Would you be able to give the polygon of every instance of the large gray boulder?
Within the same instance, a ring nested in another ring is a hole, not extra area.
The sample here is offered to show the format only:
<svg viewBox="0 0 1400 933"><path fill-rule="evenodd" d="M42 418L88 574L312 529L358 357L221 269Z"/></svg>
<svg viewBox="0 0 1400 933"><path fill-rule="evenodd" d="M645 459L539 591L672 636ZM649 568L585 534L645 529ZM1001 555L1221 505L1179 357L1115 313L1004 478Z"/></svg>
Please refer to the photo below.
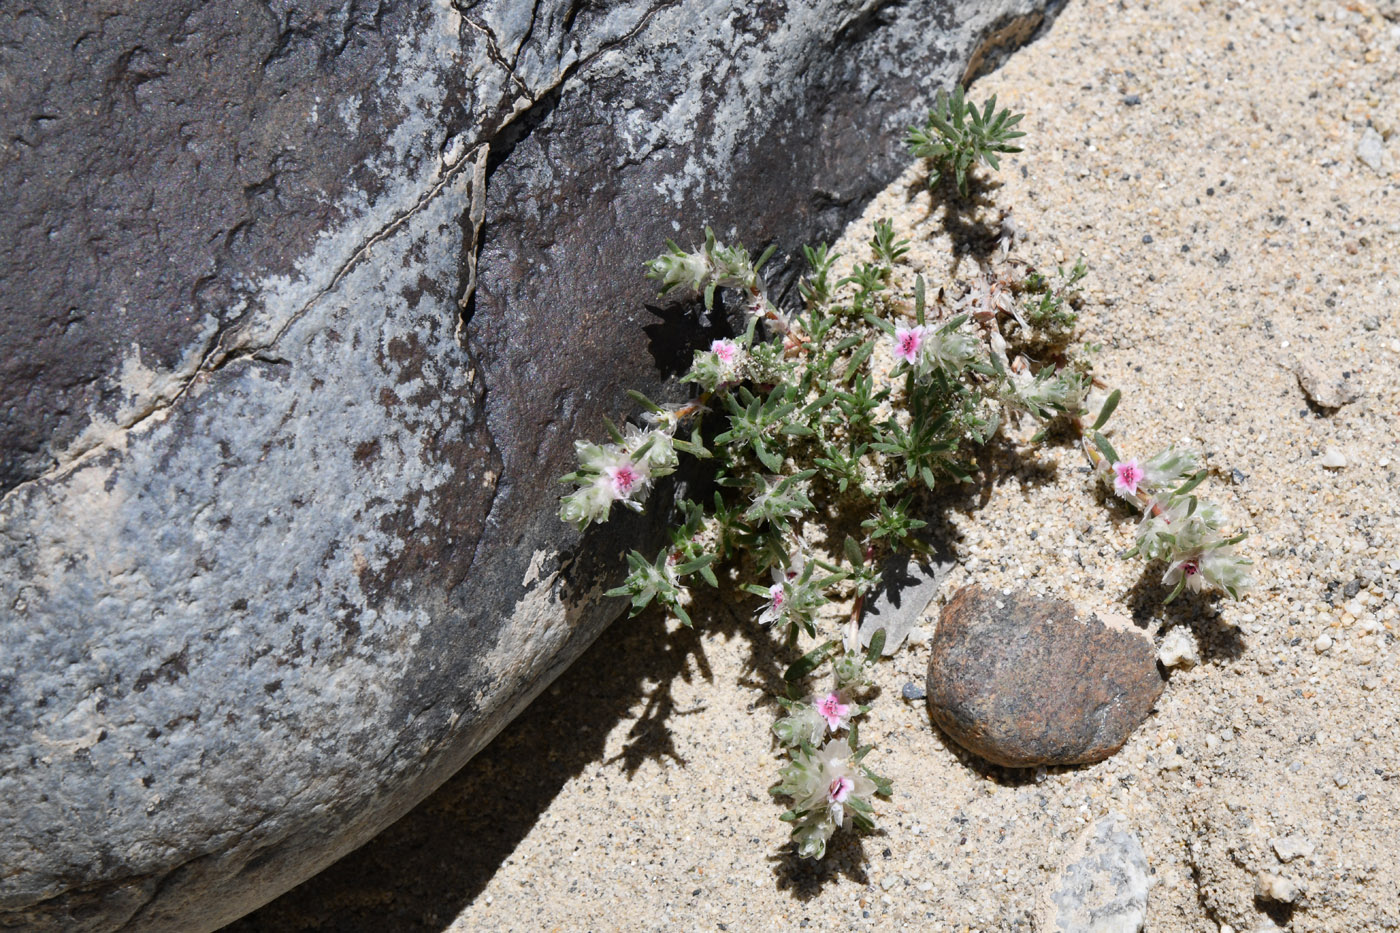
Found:
<svg viewBox="0 0 1400 933"><path fill-rule="evenodd" d="M657 528L630 516L583 538L557 521L555 477L569 468L572 439L627 408L627 386L677 398L674 372L707 336L670 306L648 314L640 264L668 237L707 222L755 247L828 237L900 167L898 137L936 88L963 77L995 42L1020 42L1040 19L1043 0L749 3L322 0L208 3L197 0L11 0L0 19L0 482L0 927L39 930L210 930L270 899L370 838L459 768L601 631L621 607L600 595L618 577L620 545L656 538Z"/></svg>

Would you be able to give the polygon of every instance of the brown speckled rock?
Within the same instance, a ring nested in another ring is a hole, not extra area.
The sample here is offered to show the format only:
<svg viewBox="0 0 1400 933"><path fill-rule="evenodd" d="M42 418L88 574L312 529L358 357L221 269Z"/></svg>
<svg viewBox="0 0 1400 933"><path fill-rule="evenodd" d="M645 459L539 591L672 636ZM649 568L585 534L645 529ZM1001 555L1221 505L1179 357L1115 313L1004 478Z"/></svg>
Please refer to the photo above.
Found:
<svg viewBox="0 0 1400 933"><path fill-rule="evenodd" d="M932 720L961 746L990 761L1009 767L1084 764L1100 761L1117 750L1151 710L1164 686L1150 638L1115 617L1078 619L1071 604L1062 600L1042 600L1020 592L1004 598L972 585L959 591L944 609L931 646L927 691Z"/></svg>

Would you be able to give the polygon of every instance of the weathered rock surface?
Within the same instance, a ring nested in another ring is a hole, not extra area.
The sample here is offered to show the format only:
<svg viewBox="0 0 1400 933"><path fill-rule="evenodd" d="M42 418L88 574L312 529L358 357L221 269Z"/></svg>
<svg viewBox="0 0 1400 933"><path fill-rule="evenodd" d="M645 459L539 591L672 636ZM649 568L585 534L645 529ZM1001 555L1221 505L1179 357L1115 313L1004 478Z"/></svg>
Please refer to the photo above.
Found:
<svg viewBox="0 0 1400 933"><path fill-rule="evenodd" d="M931 643L927 692L932 720L959 745L991 762L1010 767L1083 764L1102 760L1117 750L1151 711L1164 686L1151 640L1124 619L1076 618L1073 606L1062 600L1043 600L1021 592L1003 597L974 586L962 588L945 607Z"/></svg>
<svg viewBox="0 0 1400 933"><path fill-rule="evenodd" d="M1140 841L1120 814L1111 813L1098 821L1081 836L1067 855L1051 887L1042 899L1036 929L1042 933L1140 933L1145 923L1150 883L1149 866Z"/></svg>
<svg viewBox="0 0 1400 933"><path fill-rule="evenodd" d="M653 294L639 267L665 236L703 225L786 250L836 230L899 166L898 135L932 93L977 65L982 39L1022 40L1039 16L1039 0L902 5L833 0L801 5L323 0L253 4L158 0L136 4L18 0L0 10L0 179L8 194L0 230L0 844L0 927L36 930L210 930L295 884L372 836L458 768L603 629L619 607L600 596L619 567L618 542L656 531L629 517L583 539L555 520L555 477L569 468L571 439L625 408L626 386L676 397L670 378L705 335L669 307L641 313Z"/></svg>

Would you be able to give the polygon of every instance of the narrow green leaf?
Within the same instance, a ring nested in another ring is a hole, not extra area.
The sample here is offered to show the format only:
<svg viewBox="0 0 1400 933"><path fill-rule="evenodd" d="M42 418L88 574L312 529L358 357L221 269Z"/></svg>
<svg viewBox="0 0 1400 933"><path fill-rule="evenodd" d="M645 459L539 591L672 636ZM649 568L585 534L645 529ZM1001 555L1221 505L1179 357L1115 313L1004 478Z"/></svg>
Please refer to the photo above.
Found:
<svg viewBox="0 0 1400 933"><path fill-rule="evenodd" d="M915 303L916 321L921 326L925 324L926 303L925 288L925 283L921 274L916 276L914 295Z"/></svg>
<svg viewBox="0 0 1400 933"><path fill-rule="evenodd" d="M761 440L755 440L754 447L755 454L762 464L771 471L775 473L779 471L781 467L783 459L782 457L769 451Z"/></svg>
<svg viewBox="0 0 1400 933"><path fill-rule="evenodd" d="M775 243L769 245L763 252L753 266L754 271L757 272L772 256L776 252L777 244Z"/></svg>
<svg viewBox="0 0 1400 933"><path fill-rule="evenodd" d="M1170 494L1174 498L1187 494L1196 488L1208 476L1208 471L1203 469L1199 471L1195 474L1185 483Z"/></svg>
<svg viewBox="0 0 1400 933"><path fill-rule="evenodd" d="M711 452L702 445L690 442L680 438L673 438L673 445L676 449L689 454L699 459L708 459L713 456Z"/></svg>
<svg viewBox="0 0 1400 933"><path fill-rule="evenodd" d="M659 412L663 410L662 408L642 393L638 391L629 389L627 392L628 396L642 405L649 411L654 412Z"/></svg>
<svg viewBox="0 0 1400 933"><path fill-rule="evenodd" d="M1096 431L1092 434L1092 441L1098 449L1108 460L1111 465L1120 462L1116 452L1106 438L1101 434Z"/></svg>
<svg viewBox="0 0 1400 933"><path fill-rule="evenodd" d="M873 340L867 340L856 353L852 355L841 381L845 385L855 376L868 359L873 351L875 345Z"/></svg>
<svg viewBox="0 0 1400 933"><path fill-rule="evenodd" d="M1106 400L1091 430L1098 431L1105 425L1115 410L1121 398L1121 391L1115 389Z"/></svg>
<svg viewBox="0 0 1400 933"><path fill-rule="evenodd" d="M831 639L809 652L791 665L784 674L784 680L789 683L797 681L808 675L814 670L825 660L837 643L832 640Z"/></svg>
<svg viewBox="0 0 1400 933"><path fill-rule="evenodd" d="M895 328L893 324L878 317L871 313L867 312L862 316L867 322L881 330L891 337L895 335Z"/></svg>
<svg viewBox="0 0 1400 933"><path fill-rule="evenodd" d="M878 629L872 634L870 643L867 650L866 659L867 663L875 663L880 657L884 647L886 639L886 631L883 627Z"/></svg>
<svg viewBox="0 0 1400 933"><path fill-rule="evenodd" d="M711 554L704 554L694 559L678 565L675 569L678 574L688 574L699 570L709 565L715 559L715 555Z"/></svg>

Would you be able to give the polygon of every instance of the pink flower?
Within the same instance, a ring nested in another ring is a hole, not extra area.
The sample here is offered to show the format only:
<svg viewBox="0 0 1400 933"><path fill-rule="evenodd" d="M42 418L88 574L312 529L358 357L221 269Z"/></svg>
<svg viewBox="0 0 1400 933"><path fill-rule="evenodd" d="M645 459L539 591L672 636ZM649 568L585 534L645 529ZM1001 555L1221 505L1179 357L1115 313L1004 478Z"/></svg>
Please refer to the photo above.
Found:
<svg viewBox="0 0 1400 933"><path fill-rule="evenodd" d="M1175 587L1184 583L1185 588L1194 593L1202 592L1207 589L1209 584L1205 576L1201 571L1199 553L1194 553L1189 556L1180 559L1170 565L1163 579L1164 584Z"/></svg>
<svg viewBox="0 0 1400 933"><path fill-rule="evenodd" d="M732 366L737 359L739 352L739 347L734 341L726 339L720 339L712 342L710 349L725 366Z"/></svg>
<svg viewBox="0 0 1400 933"><path fill-rule="evenodd" d="M827 795L830 802L836 804L844 804L850 796L855 786L851 778L844 776L838 776L830 784Z"/></svg>
<svg viewBox="0 0 1400 933"><path fill-rule="evenodd" d="M769 602L760 612L758 617L761 624L770 624L780 619L784 613L785 597L784 586L780 581L769 586Z"/></svg>
<svg viewBox="0 0 1400 933"><path fill-rule="evenodd" d="M1112 464L1114 475L1114 489L1120 496L1129 497L1136 495L1139 483L1143 480L1145 474L1137 459L1122 461Z"/></svg>
<svg viewBox="0 0 1400 933"><path fill-rule="evenodd" d="M626 459L606 469L615 497L619 499L627 499L637 487L646 482L646 476L636 465Z"/></svg>
<svg viewBox="0 0 1400 933"><path fill-rule="evenodd" d="M853 711L853 705L842 703L839 694L832 692L818 702L816 707L821 716L825 719L829 728L833 732L838 731L847 721Z"/></svg>
<svg viewBox="0 0 1400 933"><path fill-rule="evenodd" d="M925 335L926 330L922 325L911 328L897 328L895 334L895 354L910 364L916 363Z"/></svg>

